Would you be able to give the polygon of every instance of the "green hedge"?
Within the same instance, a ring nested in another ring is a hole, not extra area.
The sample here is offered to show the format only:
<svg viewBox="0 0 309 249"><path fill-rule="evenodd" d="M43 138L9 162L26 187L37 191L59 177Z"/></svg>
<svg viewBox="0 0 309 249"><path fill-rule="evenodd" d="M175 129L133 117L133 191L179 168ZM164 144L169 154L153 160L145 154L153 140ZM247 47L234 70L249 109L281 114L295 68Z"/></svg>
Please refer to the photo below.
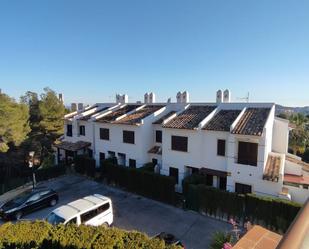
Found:
<svg viewBox="0 0 309 249"><path fill-rule="evenodd" d="M150 162L145 164L141 167L137 169L145 171L149 172L152 172L153 174L155 165L151 162Z"/></svg>
<svg viewBox="0 0 309 249"><path fill-rule="evenodd" d="M205 184L206 186L206 177L202 175L198 174L193 174L183 179L182 183L183 189L183 193L186 193L188 190L189 184L197 185L200 184Z"/></svg>
<svg viewBox="0 0 309 249"><path fill-rule="evenodd" d="M76 156L75 159L74 163L76 172L80 173L81 174L86 174L89 176L93 177L95 174L96 168L96 164L95 159L88 157L81 155L83 156Z"/></svg>
<svg viewBox="0 0 309 249"><path fill-rule="evenodd" d="M202 184L184 184L185 186L184 196L186 201L186 207L195 211L204 212L209 215L222 218L224 217L228 219L232 217L242 221L248 218L256 224L260 224L267 227L272 230L280 232L285 232L296 216L301 207L300 204L284 200L278 198L262 197L252 194L242 195L232 192L225 191Z"/></svg>
<svg viewBox="0 0 309 249"><path fill-rule="evenodd" d="M2 195L2 194L18 187L23 186L26 182L27 184L27 178L19 177L15 177L13 178L5 179L5 181L4 182L0 184L0 195Z"/></svg>
<svg viewBox="0 0 309 249"><path fill-rule="evenodd" d="M142 233L133 231L131 232L115 228L110 228L86 226L83 225L78 227L71 225L65 225L53 226L43 221L38 221L34 222L20 222L15 224L7 223L0 227L0 248L5 249L13 249L17 248L22 249L85 249L114 249L130 248L165 249L176 249L180 247L170 246L165 245L164 241L149 238L148 236Z"/></svg>
<svg viewBox="0 0 309 249"><path fill-rule="evenodd" d="M112 182L132 192L161 201L172 204L175 204L175 179L172 177L161 175L146 171L127 167L115 165L110 161L106 160L103 164L103 176L107 181Z"/></svg>
<svg viewBox="0 0 309 249"><path fill-rule="evenodd" d="M60 165L57 165L46 168L40 169L39 169L35 172L36 176L36 180L39 181L43 181L51 178L55 178L61 175L65 174L66 170L65 166Z"/></svg>
<svg viewBox="0 0 309 249"><path fill-rule="evenodd" d="M43 181L48 179L57 177L66 173L66 169L64 166L56 165L51 167L36 170L35 173L36 177L36 181ZM30 175L27 177L18 177L6 179L4 182L0 184L0 195L11 190L21 186L32 180L32 172L28 171Z"/></svg>
<svg viewBox="0 0 309 249"><path fill-rule="evenodd" d="M256 223L261 223L276 231L281 231L285 232L298 213L302 206L301 204L286 200L276 198L257 196L253 194L247 194L245 198L245 206L246 216L251 220Z"/></svg>

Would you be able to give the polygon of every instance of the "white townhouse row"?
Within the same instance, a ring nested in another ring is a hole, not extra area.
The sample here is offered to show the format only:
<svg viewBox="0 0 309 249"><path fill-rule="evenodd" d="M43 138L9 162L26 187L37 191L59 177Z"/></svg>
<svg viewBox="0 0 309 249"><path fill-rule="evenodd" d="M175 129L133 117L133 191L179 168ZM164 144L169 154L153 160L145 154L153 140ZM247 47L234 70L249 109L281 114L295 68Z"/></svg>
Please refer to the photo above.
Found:
<svg viewBox="0 0 309 249"><path fill-rule="evenodd" d="M60 143L55 145L57 149L57 160L69 163L76 155L86 153L95 159L98 166L102 160L111 157L116 157L120 165L131 167L140 167L149 162L153 162L159 168L160 174L174 176L177 182L176 191L182 192L182 180L187 176L193 173L199 173L206 176L207 184L221 189L243 193L253 193L290 199L303 203L309 196L309 165L303 162L297 157L288 153L289 124L287 120L275 117L275 103L235 103L230 101L230 94L228 90L223 92L218 90L215 103L189 103L189 93L177 93L177 102L155 103L155 94L145 94L145 103L127 103L128 95L116 95L116 103L99 103L76 111L65 116L65 133L64 138Z"/></svg>

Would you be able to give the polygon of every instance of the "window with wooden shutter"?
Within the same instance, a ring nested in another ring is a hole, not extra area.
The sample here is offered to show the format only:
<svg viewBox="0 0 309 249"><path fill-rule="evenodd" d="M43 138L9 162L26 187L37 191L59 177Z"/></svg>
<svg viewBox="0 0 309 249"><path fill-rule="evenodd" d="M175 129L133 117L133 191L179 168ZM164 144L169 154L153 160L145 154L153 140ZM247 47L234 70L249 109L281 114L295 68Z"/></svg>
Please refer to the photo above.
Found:
<svg viewBox="0 0 309 249"><path fill-rule="evenodd" d="M129 167L132 168L136 168L136 160L133 159L129 159Z"/></svg>
<svg viewBox="0 0 309 249"><path fill-rule="evenodd" d="M226 140L220 139L218 139L217 142L217 155L221 156L225 156L225 148Z"/></svg>
<svg viewBox="0 0 309 249"><path fill-rule="evenodd" d="M178 136L172 136L171 139L171 149L177 151L187 152L188 150L188 137Z"/></svg>
<svg viewBox="0 0 309 249"><path fill-rule="evenodd" d="M107 128L100 128L100 139L103 140L109 140L109 129Z"/></svg>
<svg viewBox="0 0 309 249"><path fill-rule="evenodd" d="M249 165L253 166L257 166L258 145L257 143L243 142L239 142L238 149L238 163L241 164Z"/></svg>
<svg viewBox="0 0 309 249"><path fill-rule="evenodd" d="M79 135L84 136L85 136L85 126L84 125L80 125L79 128Z"/></svg>
<svg viewBox="0 0 309 249"><path fill-rule="evenodd" d="M70 137L72 137L72 126L73 125L69 124L67 126L67 134L66 135Z"/></svg>
<svg viewBox="0 0 309 249"><path fill-rule="evenodd" d="M123 133L123 143L125 143L134 144L135 142L135 140L134 131L128 131L124 130Z"/></svg>
<svg viewBox="0 0 309 249"><path fill-rule="evenodd" d="M177 185L178 183L179 172L178 168L170 167L169 170L169 176L174 177Z"/></svg>
<svg viewBox="0 0 309 249"><path fill-rule="evenodd" d="M156 130L156 142L158 143L162 143L162 131L160 130Z"/></svg>

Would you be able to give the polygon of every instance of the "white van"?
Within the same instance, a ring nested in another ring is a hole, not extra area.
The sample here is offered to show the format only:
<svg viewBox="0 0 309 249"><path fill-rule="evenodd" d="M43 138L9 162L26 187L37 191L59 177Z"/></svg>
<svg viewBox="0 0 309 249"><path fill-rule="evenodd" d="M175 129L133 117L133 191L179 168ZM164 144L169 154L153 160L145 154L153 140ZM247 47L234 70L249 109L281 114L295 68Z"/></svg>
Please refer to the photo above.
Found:
<svg viewBox="0 0 309 249"><path fill-rule="evenodd" d="M77 200L62 206L54 210L48 215L46 219L49 223L54 224L58 224L60 223L65 224L72 223L78 225L82 224L96 226L102 225L109 226L113 223L113 212L111 199L107 197L98 194L94 194Z"/></svg>

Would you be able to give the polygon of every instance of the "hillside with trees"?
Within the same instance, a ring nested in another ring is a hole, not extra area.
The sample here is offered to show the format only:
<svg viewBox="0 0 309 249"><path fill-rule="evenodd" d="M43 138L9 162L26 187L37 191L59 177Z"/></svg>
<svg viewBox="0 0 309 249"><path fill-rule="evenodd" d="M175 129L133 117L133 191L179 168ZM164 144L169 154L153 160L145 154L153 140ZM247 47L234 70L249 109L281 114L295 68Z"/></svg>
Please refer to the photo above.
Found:
<svg viewBox="0 0 309 249"><path fill-rule="evenodd" d="M309 162L309 115L305 115L301 113L297 113L289 114L285 113L281 113L277 116L285 119L289 119L292 129L289 134L289 152L298 156L302 157L303 161L308 162Z"/></svg>

